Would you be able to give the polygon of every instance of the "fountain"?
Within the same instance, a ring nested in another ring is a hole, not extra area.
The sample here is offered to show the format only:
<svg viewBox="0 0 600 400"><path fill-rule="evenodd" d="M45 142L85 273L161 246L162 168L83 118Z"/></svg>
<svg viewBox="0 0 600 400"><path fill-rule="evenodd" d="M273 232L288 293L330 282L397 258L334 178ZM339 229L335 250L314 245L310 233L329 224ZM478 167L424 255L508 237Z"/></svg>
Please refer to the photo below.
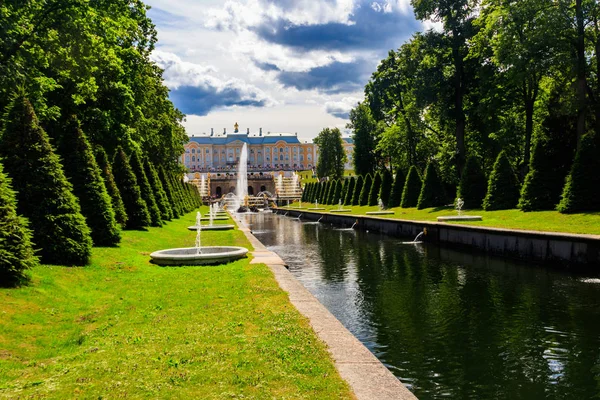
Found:
<svg viewBox="0 0 600 400"><path fill-rule="evenodd" d="M225 214L218 214L217 208L218 208L217 204L211 204L209 208L209 217L200 218L196 223L196 225L187 227L190 230L197 230L201 226L201 230L213 230L217 231L226 230L231 230L235 228L235 226L231 224L214 224L214 220L227 220L230 218ZM199 225L202 221L206 221L206 220L210 221L208 225Z"/></svg>
<svg viewBox="0 0 600 400"><path fill-rule="evenodd" d="M238 167L238 174L236 186L236 192L237 202L235 205L234 210L239 213L249 211L248 204L248 187L247 174L248 152L247 144L245 142L241 151L239 164Z"/></svg>
<svg viewBox="0 0 600 400"><path fill-rule="evenodd" d="M418 240L422 237L422 236L427 234L427 230L425 227L422 232L421 232L415 237L413 241L409 242L401 242L404 244L420 244L423 242Z"/></svg>
<svg viewBox="0 0 600 400"><path fill-rule="evenodd" d="M389 210L385 210L385 206L381 198L378 198L378 205L379 211L376 211L366 212L367 215L390 215L394 214L394 212Z"/></svg>
<svg viewBox="0 0 600 400"><path fill-rule="evenodd" d="M212 264L220 264L235 260L246 256L248 249L240 247L228 246L201 246L201 233L202 229L201 220L201 215L198 211L196 218L196 236L195 247L187 248L180 248L157 251L150 254L152 263L163 266L207 265Z"/></svg>
<svg viewBox="0 0 600 400"><path fill-rule="evenodd" d="M343 213L350 212L353 210L349 209L344 209L343 206L341 198L338 203L338 207L339 208L330 210L331 213Z"/></svg>
<svg viewBox="0 0 600 400"><path fill-rule="evenodd" d="M310 208L307 210L325 210L325 208L319 208L319 205L317 199L315 202L315 206L314 208Z"/></svg>
<svg viewBox="0 0 600 400"><path fill-rule="evenodd" d="M458 215L454 216L449 216L437 217L437 222L456 221L482 221L482 216L470 216L462 215L462 209L464 205L464 200L457 197L455 207Z"/></svg>

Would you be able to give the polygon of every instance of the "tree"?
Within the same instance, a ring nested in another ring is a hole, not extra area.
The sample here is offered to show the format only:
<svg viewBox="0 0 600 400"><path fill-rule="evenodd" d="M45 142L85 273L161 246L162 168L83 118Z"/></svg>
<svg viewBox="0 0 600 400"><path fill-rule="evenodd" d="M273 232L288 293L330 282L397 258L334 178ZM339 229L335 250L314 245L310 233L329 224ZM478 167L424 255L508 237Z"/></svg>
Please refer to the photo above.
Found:
<svg viewBox="0 0 600 400"><path fill-rule="evenodd" d="M381 173L377 172L375 172L369 195L368 205L370 206L374 206L378 205L379 196L381 188L382 178Z"/></svg>
<svg viewBox="0 0 600 400"><path fill-rule="evenodd" d="M422 185L422 180L420 175L416 167L412 166L410 169L406 179L403 191L401 203L401 207L404 208L416 207L418 203Z"/></svg>
<svg viewBox="0 0 600 400"><path fill-rule="evenodd" d="M375 135L377 130L377 123L372 116L371 111L367 104L362 102L350 111L349 116L350 122L346 127L353 130L353 135L354 145L353 158L354 172L358 175L365 175L373 172L377 164L376 147L376 139Z"/></svg>
<svg viewBox="0 0 600 400"><path fill-rule="evenodd" d="M417 208L420 209L435 207L440 207L445 205L447 200L446 199L445 190L442 183L439 178L434 164L431 161L426 168L421 190L420 193L417 204Z"/></svg>
<svg viewBox="0 0 600 400"><path fill-rule="evenodd" d="M338 204L340 201L343 206L347 195L350 179L344 179L341 188L341 190L337 199L335 203Z"/></svg>
<svg viewBox="0 0 600 400"><path fill-rule="evenodd" d="M354 192L352 196L351 205L355 205L353 206L359 205L360 201L360 198L362 190L364 183L364 179L362 175L358 176L354 190Z"/></svg>
<svg viewBox="0 0 600 400"><path fill-rule="evenodd" d="M371 189L371 187L373 183L373 179L371 175L367 174L364 180L361 192L360 191L359 205L361 206L365 206L369 204L369 197Z"/></svg>
<svg viewBox="0 0 600 400"><path fill-rule="evenodd" d="M96 161L104 179L105 185L108 193L111 199L112 206L115 213L115 219L123 228L126 226L127 218L127 214L118 188L115 182L111 167L108 160L106 153L101 146L97 146L95 150Z"/></svg>
<svg viewBox="0 0 600 400"><path fill-rule="evenodd" d="M0 156L3 160L6 173L12 179L13 187L17 194L17 212L35 223L33 242L42 247L40 253L42 262L48 264L75 265L87 265L91 255L92 241L89 228L86 224L77 199L73 194L71 184L67 181L58 157L52 148L45 132L41 127L30 102L25 97L17 97L9 108L3 133L0 138Z"/></svg>
<svg viewBox="0 0 600 400"><path fill-rule="evenodd" d="M173 218L178 218L182 215L176 203L175 194L173 193L173 189L171 185L167 174L161 165L158 169L159 178L161 182L166 195L173 214Z"/></svg>
<svg viewBox="0 0 600 400"><path fill-rule="evenodd" d="M79 200L81 211L91 231L91 236L95 246L116 246L121 240L120 230L116 220L111 200L102 177L101 171L96 162L90 144L81 129L79 122L75 116L71 116L66 123L58 144L58 151L63 157L64 172L73 186L73 192Z"/></svg>
<svg viewBox="0 0 600 400"><path fill-rule="evenodd" d="M26 283L29 279L27 271L38 264L38 260L34 253L31 241L32 233L28 228L27 221L23 218L18 216L17 211L16 197L15 193L12 189L10 179L4 174L2 164L0 164L0 287L13 287Z"/></svg>
<svg viewBox="0 0 600 400"><path fill-rule="evenodd" d="M344 199L344 205L352 205L352 198L354 194L354 191L356 183L354 176L352 176L349 181L348 186L346 191L346 195Z"/></svg>
<svg viewBox="0 0 600 400"><path fill-rule="evenodd" d="M595 133L588 133L581 139L579 148L563 191L561 200L557 208L560 213L571 213L587 211L600 211L600 173L600 164L598 139Z"/></svg>
<svg viewBox="0 0 600 400"><path fill-rule="evenodd" d="M342 181L338 180L336 184L335 189L334 195L332 199L332 204L335 205L339 204L342 194L342 192L344 184Z"/></svg>
<svg viewBox="0 0 600 400"><path fill-rule="evenodd" d="M461 175L461 179L458 189L457 197L462 199L464 201L463 208L466 209L477 209L482 207L482 203L487 191L487 181L484 173L478 160L475 156L471 155L467 159L464 170Z"/></svg>
<svg viewBox="0 0 600 400"><path fill-rule="evenodd" d="M156 201L152 188L144 171L143 163L139 152L134 150L131 155L129 160L132 170L135 175L140 191L142 198L146 204L150 215L151 221L150 225L153 226L158 227L162 225L161 213Z"/></svg>
<svg viewBox="0 0 600 400"><path fill-rule="evenodd" d="M330 129L325 127L315 139L314 142L319 148L319 155L317 167L317 174L319 178L325 177L329 177L333 179L338 179L344 176L344 165L347 159L345 152L341 133L338 128Z"/></svg>
<svg viewBox="0 0 600 400"><path fill-rule="evenodd" d="M173 212L170 205L165 191L156 171L156 170L148 158L144 158L144 170L156 199L157 205L160 211L161 219L164 221L170 221L173 217Z"/></svg>
<svg viewBox="0 0 600 400"><path fill-rule="evenodd" d="M516 208L519 198L520 189L518 180L514 170L505 152L503 150L498 156L491 174L488 181L488 187L486 197L484 198L483 205L484 210L488 211L510 209Z"/></svg>
<svg viewBox="0 0 600 400"><path fill-rule="evenodd" d="M137 183L136 177L123 150L119 147L116 152L113 162L113 172L117 186L118 187L126 209L128 218L126 229L141 229L150 225L150 216L145 201L142 199L140 189Z"/></svg>
<svg viewBox="0 0 600 400"><path fill-rule="evenodd" d="M390 195L388 208L392 208L400 206L402 198L402 194L404 187L405 182L405 178L404 174L400 168L397 168L396 173L391 191L391 195Z"/></svg>
<svg viewBox="0 0 600 400"><path fill-rule="evenodd" d="M381 187L380 191L379 196L383 203L385 208L390 208L390 202L391 192L393 184L393 178L390 172L387 168L384 168L382 172L382 178Z"/></svg>

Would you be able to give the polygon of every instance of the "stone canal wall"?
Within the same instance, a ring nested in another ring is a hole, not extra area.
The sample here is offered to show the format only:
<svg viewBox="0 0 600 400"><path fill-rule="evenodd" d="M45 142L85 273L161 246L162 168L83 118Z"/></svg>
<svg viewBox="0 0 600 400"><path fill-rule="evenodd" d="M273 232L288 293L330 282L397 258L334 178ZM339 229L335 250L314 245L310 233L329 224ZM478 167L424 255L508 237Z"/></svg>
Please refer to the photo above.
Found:
<svg viewBox="0 0 600 400"><path fill-rule="evenodd" d="M390 235L406 237L412 239L421 232L426 232L421 240L433 243L446 244L458 247L476 249L488 253L508 257L567 266L584 266L594 268L600 267L600 236L532 231L524 231L465 225L420 221L412 221L375 217L312 212L303 210L295 210L288 208L275 211L280 214L288 213L288 216L297 217L302 213L302 219L315 221L321 219L321 222L349 227L356 223L355 229L379 232Z"/></svg>

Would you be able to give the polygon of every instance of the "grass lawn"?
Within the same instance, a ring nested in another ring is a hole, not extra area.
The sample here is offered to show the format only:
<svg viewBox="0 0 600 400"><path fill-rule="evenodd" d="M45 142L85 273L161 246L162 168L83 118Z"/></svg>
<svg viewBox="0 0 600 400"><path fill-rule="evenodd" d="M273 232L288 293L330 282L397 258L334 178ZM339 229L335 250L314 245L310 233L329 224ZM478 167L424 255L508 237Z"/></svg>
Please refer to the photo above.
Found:
<svg viewBox="0 0 600 400"><path fill-rule="evenodd" d="M483 221L475 222L446 222L460 224L526 230L588 234L600 235L600 213L562 214L555 211L525 212L514 209L513 210L491 211L487 212L482 210L466 210L463 215L479 215L483 217ZM421 221L436 221L438 216L457 215L456 211L451 207L420 209L412 208L393 208L394 214L377 216L383 218L390 218ZM377 206L367 207L343 206L347 209L352 209L351 215L365 215L367 211L379 211ZM325 207L327 211L338 208L338 206L320 206ZM302 205L307 208L308 203Z"/></svg>
<svg viewBox="0 0 600 400"><path fill-rule="evenodd" d="M195 214L190 214L159 229L124 232L121 248L94 248L92 265L84 268L41 266L32 271L33 280L30 286L18 289L0 289L0 398L91 398L264 399L342 399L353 398L346 384L340 378L323 344L318 340L306 321L290 303L265 265L250 265L247 259L217 267L160 267L150 264L148 254L157 249L194 246L195 234L185 228L195 223ZM241 231L203 231L202 245L250 245Z"/></svg>

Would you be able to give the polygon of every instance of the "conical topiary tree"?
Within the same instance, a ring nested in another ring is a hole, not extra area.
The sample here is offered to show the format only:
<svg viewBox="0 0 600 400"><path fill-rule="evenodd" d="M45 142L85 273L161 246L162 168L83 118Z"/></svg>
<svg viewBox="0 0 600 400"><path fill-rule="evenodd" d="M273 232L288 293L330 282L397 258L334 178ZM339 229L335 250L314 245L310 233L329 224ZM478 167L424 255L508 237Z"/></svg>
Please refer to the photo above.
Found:
<svg viewBox="0 0 600 400"><path fill-rule="evenodd" d="M417 204L417 208L421 209L433 207L440 207L446 205L446 199L445 190L434 165L430 161L426 168L421 190Z"/></svg>
<svg viewBox="0 0 600 400"><path fill-rule="evenodd" d="M331 185L330 181L326 181L328 182L323 183L323 188L319 201L320 204L327 204L328 197L329 191Z"/></svg>
<svg viewBox="0 0 600 400"><path fill-rule="evenodd" d="M161 219L164 221L170 221L173 217L173 213L166 194L162 184L159 178L156 170L147 157L144 161L144 170L156 199L158 208L159 208L161 215Z"/></svg>
<svg viewBox="0 0 600 400"><path fill-rule="evenodd" d="M133 173L135 174L142 198L146 203L151 219L151 226L157 227L162 226L162 222L160 210L157 204L152 188L144 171L143 163L139 152L134 150L131 155L129 160Z"/></svg>
<svg viewBox="0 0 600 400"><path fill-rule="evenodd" d="M498 155L491 174L488 181L488 187L486 196L482 204L485 211L511 209L516 208L519 198L520 189L517 177L505 152L503 151Z"/></svg>
<svg viewBox="0 0 600 400"><path fill-rule="evenodd" d="M364 179L362 175L359 175L357 179L352 198L351 205L355 206L359 205L360 201L360 197L364 183Z"/></svg>
<svg viewBox="0 0 600 400"><path fill-rule="evenodd" d="M150 216L145 202L141 196L140 189L137 183L137 179L132 170L127 157L121 147L117 147L113 164L113 174L121 195L128 216L127 229L140 229L150 225Z"/></svg>
<svg viewBox="0 0 600 400"><path fill-rule="evenodd" d="M368 206L374 206L378 205L379 196L381 188L382 180L382 176L380 172L375 172L371 188L369 194Z"/></svg>
<svg viewBox="0 0 600 400"><path fill-rule="evenodd" d="M487 182L485 175L477 158L471 155L467 158L465 166L462 173L457 193L457 198L463 199L463 209L477 209L482 207L482 203L487 191Z"/></svg>
<svg viewBox="0 0 600 400"><path fill-rule="evenodd" d="M31 240L31 232L27 227L27 221L23 218L19 217L17 213L16 195L12 189L10 179L4 174L2 164L0 164L0 287L12 287L21 285L25 283L29 280L27 271L38 264L38 259L34 255Z"/></svg>
<svg viewBox="0 0 600 400"><path fill-rule="evenodd" d="M158 171L158 175L161 182L171 209L174 218L179 218L181 214L176 204L175 197L173 193L173 190L170 184L168 176L163 167L159 165Z"/></svg>
<svg viewBox="0 0 600 400"><path fill-rule="evenodd" d="M353 196L356 183L356 179L352 176L349 181L344 200L344 205L352 205L352 198Z"/></svg>
<svg viewBox="0 0 600 400"><path fill-rule="evenodd" d="M106 153L102 147L96 145L95 151L95 155L97 163L103 177L107 192L111 199L111 203L115 214L115 219L123 228L126 226L127 218L127 214L118 188L115 182L112 172L112 168L108 160Z"/></svg>
<svg viewBox="0 0 600 400"><path fill-rule="evenodd" d="M63 163L65 174L73 186L73 192L79 200L81 211L90 229L93 242L95 246L116 246L121 240L120 230L114 212L111 199L107 191L101 171L97 164L91 147L80 126L79 122L76 117L72 116L67 121L58 142L58 151L63 157Z"/></svg>
<svg viewBox="0 0 600 400"><path fill-rule="evenodd" d="M343 181L338 180L335 188L334 195L332 203L334 205L338 205L341 197L344 184Z"/></svg>
<svg viewBox="0 0 600 400"><path fill-rule="evenodd" d="M401 208L409 208L417 206L421 190L422 182L421 176L415 166L411 166L411 167L407 176L403 190L401 204Z"/></svg>
<svg viewBox="0 0 600 400"><path fill-rule="evenodd" d="M579 148L577 152L563 191L561 200L558 205L557 210L562 213L571 213L587 211L600 211L600 165L599 148L595 133L588 133L582 137Z"/></svg>
<svg viewBox="0 0 600 400"><path fill-rule="evenodd" d="M331 185L329 193L328 203L331 205L335 205L336 204L335 201L336 194L338 190L338 186L340 185L340 181L338 180L334 180Z"/></svg>
<svg viewBox="0 0 600 400"><path fill-rule="evenodd" d="M361 192L360 194L359 203L360 206L365 206L369 204L369 197L373 180L371 174L367 174L364 180Z"/></svg>
<svg viewBox="0 0 600 400"><path fill-rule="evenodd" d="M13 188L17 194L17 212L28 219L34 224L33 241L41 248L40 255L43 263L65 265L86 265L91 257L92 241L89 228L86 224L76 197L73 193L71 184L67 181L58 157L52 148L45 132L40 126L30 102L25 97L18 97L12 103L5 120L4 130L0 138L0 157L3 161L6 174L12 179Z"/></svg>
<svg viewBox="0 0 600 400"><path fill-rule="evenodd" d="M343 206L347 193L350 179L348 178L343 180L342 187L341 191L336 203L337 205L341 200L341 203Z"/></svg>
<svg viewBox="0 0 600 400"><path fill-rule="evenodd" d="M383 203L385 208L390 208L390 203L391 191L393 184L393 178L390 172L386 167L382 172L381 187L379 193L379 197Z"/></svg>
<svg viewBox="0 0 600 400"><path fill-rule="evenodd" d="M393 184L391 190L391 194L389 199L389 203L388 207L390 208L399 207L402 199L402 194L404 187L405 182L405 178L404 174L399 167L396 172Z"/></svg>

